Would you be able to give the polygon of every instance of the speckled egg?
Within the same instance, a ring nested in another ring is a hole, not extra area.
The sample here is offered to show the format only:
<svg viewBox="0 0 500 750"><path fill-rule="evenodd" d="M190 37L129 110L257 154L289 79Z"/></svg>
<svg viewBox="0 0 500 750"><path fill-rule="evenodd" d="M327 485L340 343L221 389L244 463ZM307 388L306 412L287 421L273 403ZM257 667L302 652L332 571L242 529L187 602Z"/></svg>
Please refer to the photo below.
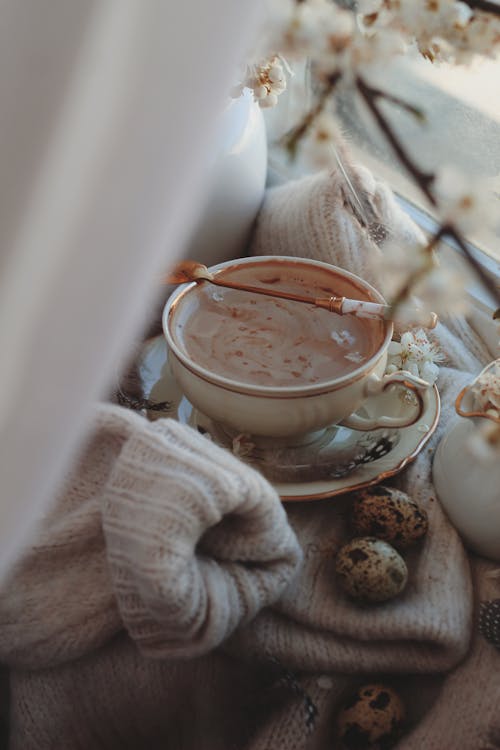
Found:
<svg viewBox="0 0 500 750"><path fill-rule="evenodd" d="M391 746L400 735L405 716L405 707L399 695L391 688L382 684L375 683L362 686L343 707L337 719L337 733L343 747L347 750L362 750L370 748L386 748Z"/></svg>
<svg viewBox="0 0 500 750"><path fill-rule="evenodd" d="M381 602L393 598L403 590L407 581L407 568L405 562L395 549L386 542L372 537L360 537L352 540L341 548L336 559L336 572L343 590L352 598L361 602Z"/></svg>
<svg viewBox="0 0 500 750"><path fill-rule="evenodd" d="M351 519L351 525L355 534L373 536L386 541L399 548L403 549L410 546L421 539L426 534L428 527L427 514L405 493L399 490L382 486L375 486L361 491L356 494L352 508Z"/></svg>

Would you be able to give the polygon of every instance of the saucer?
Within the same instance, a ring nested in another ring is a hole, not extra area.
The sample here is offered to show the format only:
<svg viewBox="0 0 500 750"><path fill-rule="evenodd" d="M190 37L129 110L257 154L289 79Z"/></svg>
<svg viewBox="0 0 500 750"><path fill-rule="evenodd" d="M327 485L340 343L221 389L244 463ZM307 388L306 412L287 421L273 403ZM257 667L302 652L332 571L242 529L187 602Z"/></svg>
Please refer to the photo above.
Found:
<svg viewBox="0 0 500 750"><path fill-rule="evenodd" d="M399 472L418 455L437 427L440 411L440 400L436 385L432 388L429 404L419 420L412 426L398 429L388 428L360 431L341 426L331 426L314 434L309 442L293 446L283 446L278 440L275 446L268 440L265 447L249 435L236 436L194 408L181 391L170 370L167 344L162 335L147 341L141 351L137 363L137 372L144 397L154 402L168 402L169 408L165 411L149 411L148 418L170 417L195 428L210 439L229 449L268 478L284 501L306 501L331 497L378 483ZM358 413L371 417L383 415L398 416L408 407L398 390L392 390L366 401Z"/></svg>

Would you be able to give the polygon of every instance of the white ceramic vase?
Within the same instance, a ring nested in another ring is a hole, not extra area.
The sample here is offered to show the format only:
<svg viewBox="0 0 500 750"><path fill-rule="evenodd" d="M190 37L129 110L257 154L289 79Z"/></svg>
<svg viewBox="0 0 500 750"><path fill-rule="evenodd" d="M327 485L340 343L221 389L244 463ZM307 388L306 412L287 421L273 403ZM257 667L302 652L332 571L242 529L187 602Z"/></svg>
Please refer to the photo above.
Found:
<svg viewBox="0 0 500 750"><path fill-rule="evenodd" d="M197 260L209 266L245 255L249 233L263 199L267 168L267 152L266 129L260 107L253 100L251 92L246 89L238 99L229 99L220 117L217 142L214 148L206 194L206 202L199 217L184 256Z"/></svg>
<svg viewBox="0 0 500 750"><path fill-rule="evenodd" d="M459 416L438 446L433 465L433 479L438 496L449 518L469 548L483 556L500 562L500 417L477 410L474 402L473 387L480 377L498 366L498 361L488 365L471 385L463 390L457 399L456 409Z"/></svg>

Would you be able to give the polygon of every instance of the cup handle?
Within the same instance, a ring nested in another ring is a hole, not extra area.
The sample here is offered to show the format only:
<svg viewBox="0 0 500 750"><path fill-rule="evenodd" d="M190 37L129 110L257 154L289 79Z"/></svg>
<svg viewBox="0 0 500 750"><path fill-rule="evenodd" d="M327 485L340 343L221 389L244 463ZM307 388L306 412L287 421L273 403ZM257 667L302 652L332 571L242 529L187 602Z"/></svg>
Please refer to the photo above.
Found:
<svg viewBox="0 0 500 750"><path fill-rule="evenodd" d="M398 386L411 391L415 394L417 401L417 409L411 416L393 417L382 416L377 418L368 418L353 414L341 421L341 424L351 429L360 430L369 430L386 427L399 428L411 426L419 420L429 404L431 384L417 377L406 371L399 371L380 377L373 373L366 381L363 394L365 398L379 394L392 386Z"/></svg>

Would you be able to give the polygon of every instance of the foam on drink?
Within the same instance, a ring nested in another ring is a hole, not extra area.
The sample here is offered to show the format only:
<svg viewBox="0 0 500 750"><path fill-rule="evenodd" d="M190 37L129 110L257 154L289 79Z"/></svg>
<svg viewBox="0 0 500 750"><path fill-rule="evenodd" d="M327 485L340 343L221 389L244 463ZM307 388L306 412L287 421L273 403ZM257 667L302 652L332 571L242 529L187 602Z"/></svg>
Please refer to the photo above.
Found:
<svg viewBox="0 0 500 750"><path fill-rule="evenodd" d="M236 381L257 386L285 387L317 384L341 377L357 369L377 352L383 333L383 324L378 321L368 320L349 315L341 316L313 306L291 301L271 298L239 291L206 286L197 289L200 299L196 309L176 327L176 336L190 358L209 371ZM304 285L288 277L276 287L300 294L304 294Z"/></svg>

